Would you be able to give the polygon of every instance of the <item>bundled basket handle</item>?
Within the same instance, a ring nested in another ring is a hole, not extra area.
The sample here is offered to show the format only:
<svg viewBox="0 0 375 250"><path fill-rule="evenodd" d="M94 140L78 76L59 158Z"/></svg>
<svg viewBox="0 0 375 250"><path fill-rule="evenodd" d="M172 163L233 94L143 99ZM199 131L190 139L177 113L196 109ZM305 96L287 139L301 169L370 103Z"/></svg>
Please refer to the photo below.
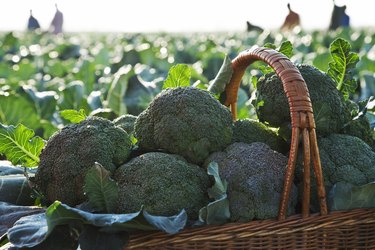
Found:
<svg viewBox="0 0 375 250"><path fill-rule="evenodd" d="M310 164L312 159L313 163L313 167L316 179L318 195L320 206L320 211L322 215L327 215L326 197L318 148L312 106L307 86L299 71L293 63L284 55L272 49L260 47L260 48L247 50L239 54L232 62L233 73L230 82L225 88L226 96L225 105L231 108L233 119L237 120L237 94L243 76L247 67L255 61L259 60L263 61L273 68L282 82L284 91L287 97L289 105L291 118L292 132L291 145L287 169L285 175L283 193L280 201L278 219L282 220L286 218L288 203L293 181L298 149L300 135L302 134L303 148L303 156L304 174L303 179L304 183L302 209L302 217L309 217L310 193Z"/></svg>

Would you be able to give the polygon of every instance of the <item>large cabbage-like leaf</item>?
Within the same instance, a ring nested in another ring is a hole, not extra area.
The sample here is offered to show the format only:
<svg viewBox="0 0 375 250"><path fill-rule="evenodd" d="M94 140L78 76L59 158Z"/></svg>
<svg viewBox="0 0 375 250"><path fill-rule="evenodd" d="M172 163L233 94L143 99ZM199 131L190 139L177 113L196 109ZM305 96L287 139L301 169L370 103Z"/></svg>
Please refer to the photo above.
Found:
<svg viewBox="0 0 375 250"><path fill-rule="evenodd" d="M100 164L96 162L93 167L89 169L85 177L85 181L84 190L88 198L89 202L96 210L104 212L114 212L117 206L118 198L118 187L116 182L110 178L111 173L107 170Z"/></svg>
<svg viewBox="0 0 375 250"><path fill-rule="evenodd" d="M85 120L87 116L86 115L84 109L80 109L79 111L72 109L66 109L68 110L64 110L60 111L60 115L65 119L71 122L72 123L79 123L84 120Z"/></svg>
<svg viewBox="0 0 375 250"><path fill-rule="evenodd" d="M340 182L334 185L331 190L328 197L329 204L330 210L348 210L356 208L375 208L375 181L364 185L357 186L350 183Z"/></svg>
<svg viewBox="0 0 375 250"><path fill-rule="evenodd" d="M208 165L207 172L208 174L214 177L215 181L214 185L208 190L208 196L214 200L206 206L200 209L199 214L199 222L196 224L205 224L209 225L216 224L224 224L230 219L229 201L227 197L227 182L224 180L222 180L219 174L219 168L217 162L212 162Z"/></svg>
<svg viewBox="0 0 375 250"><path fill-rule="evenodd" d="M186 64L178 64L171 67L168 73L167 79L164 81L163 85L163 89L170 88L183 87L190 86L191 70L190 66Z"/></svg>
<svg viewBox="0 0 375 250"><path fill-rule="evenodd" d="M348 98L349 94L354 92L357 86L356 81L352 77L352 70L354 70L358 61L359 61L359 57L357 53L351 52L351 46L349 42L341 38L339 38L331 43L330 48L330 52L333 60L329 64L328 75L335 81L337 85L337 89L343 93L346 98Z"/></svg>
<svg viewBox="0 0 375 250"><path fill-rule="evenodd" d="M45 214L41 214L28 216L22 218L15 223L13 227L8 230L8 237L11 243L16 247L32 247L40 244L44 242L57 226L68 225L78 227L86 225L91 225L99 228L100 232L116 233L119 232L130 232L136 230L141 230L145 231L158 229L170 234L177 233L185 227L187 219L187 213L183 210L177 215L168 217L160 216L154 216L149 214L142 209L137 212L129 214L94 214L75 208L70 207L56 200L47 210Z"/></svg>
<svg viewBox="0 0 375 250"><path fill-rule="evenodd" d="M8 160L12 162L12 164L16 165L20 164L27 167L36 167L39 163L39 156L44 146L44 140L36 135L34 138L35 132L21 124L14 126L12 125L8 126L0 124L0 153L4 154Z"/></svg>

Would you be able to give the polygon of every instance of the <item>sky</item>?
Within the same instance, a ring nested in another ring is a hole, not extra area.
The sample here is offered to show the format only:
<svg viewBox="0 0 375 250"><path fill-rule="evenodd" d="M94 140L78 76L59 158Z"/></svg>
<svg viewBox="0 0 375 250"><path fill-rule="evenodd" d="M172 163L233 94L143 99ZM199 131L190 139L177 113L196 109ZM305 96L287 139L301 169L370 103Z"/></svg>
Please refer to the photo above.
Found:
<svg viewBox="0 0 375 250"><path fill-rule="evenodd" d="M25 30L31 8L34 17L38 19L42 29L47 30L56 10L55 3L64 15L64 31L71 32L205 32L228 31L241 31L246 29L246 21L267 29L276 29L280 27L288 13L287 3L291 4L292 10L300 14L301 24L304 29L328 29L333 4L333 0L233 0L229 1L215 0L132 0L53 0L0 0L0 31L6 31ZM335 0L337 5L347 5L347 13L351 19L351 27L375 27L375 1L369 0Z"/></svg>

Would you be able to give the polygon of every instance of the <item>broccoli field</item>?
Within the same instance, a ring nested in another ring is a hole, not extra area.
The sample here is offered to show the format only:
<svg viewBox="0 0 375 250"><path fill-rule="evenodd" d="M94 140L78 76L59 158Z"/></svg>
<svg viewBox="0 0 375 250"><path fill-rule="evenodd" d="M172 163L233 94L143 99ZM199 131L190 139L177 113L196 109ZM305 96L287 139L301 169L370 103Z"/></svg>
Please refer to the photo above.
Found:
<svg viewBox="0 0 375 250"><path fill-rule="evenodd" d="M315 31L282 34L274 31L231 33L113 33L53 34L38 32L20 32L0 33L0 247L47 249L97 249L120 249L133 231L162 231L172 234L194 226L217 225L276 218L290 146L291 134L289 106L280 81L271 68L262 62L255 62L247 69L238 92L237 121L233 121L231 112L225 105L225 88L232 75L231 61L242 51L257 46L272 48L288 57L298 68L306 82L312 102L329 211L375 207L375 31L370 29L339 29L331 32ZM300 214L303 176L302 160L299 156L287 215ZM310 213L319 212L316 183L312 180ZM94 246L92 238L111 241L111 246Z"/></svg>

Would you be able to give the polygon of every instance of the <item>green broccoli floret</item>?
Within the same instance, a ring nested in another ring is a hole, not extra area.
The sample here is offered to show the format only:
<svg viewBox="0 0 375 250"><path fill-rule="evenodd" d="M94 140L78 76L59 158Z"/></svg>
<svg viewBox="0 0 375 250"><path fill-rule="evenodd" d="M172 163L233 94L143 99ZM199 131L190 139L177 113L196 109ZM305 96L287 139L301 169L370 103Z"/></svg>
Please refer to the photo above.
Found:
<svg viewBox="0 0 375 250"><path fill-rule="evenodd" d="M51 202L58 200L72 206L76 205L86 200L83 191L84 180L87 170L93 166L95 162L99 162L108 170L113 172L117 166L121 165L128 159L131 149L132 144L128 135L123 129L116 126L110 121L106 119L98 117L89 117L80 123L67 126L53 135L48 141L40 156L40 164L35 176L35 183L39 191L46 196L47 200Z"/></svg>
<svg viewBox="0 0 375 250"><path fill-rule="evenodd" d="M341 131L341 133L358 137L368 144L374 151L375 149L375 142L373 137L375 132L371 129L369 119L365 116L363 116L352 120L346 124L345 125Z"/></svg>
<svg viewBox="0 0 375 250"><path fill-rule="evenodd" d="M208 92L203 90L191 87L177 88L163 90L138 117L135 124L135 136L138 140L140 149L151 151L155 151L160 149L170 153L177 154L185 157L188 161L198 164L203 162L210 153L221 150L231 143L233 133L232 129L233 125L230 111L217 100Z"/></svg>
<svg viewBox="0 0 375 250"><path fill-rule="evenodd" d="M149 152L134 158L117 169L114 174L114 178L117 182L119 187L119 207L118 212L123 213L130 213L139 211L143 204L146 211L155 215L171 216L177 214L183 209L185 209L190 219L194 220L198 218L199 210L208 203L208 199L207 190L211 184L208 174L201 167L189 163L181 156L158 152Z"/></svg>
<svg viewBox="0 0 375 250"><path fill-rule="evenodd" d="M325 137L318 138L318 144L324 180L327 195L333 185L339 182L345 182L357 185L363 185L375 180L375 153L370 146L360 139L354 136L339 134L333 134ZM318 204L315 178L312 178L312 197L314 197L312 204L312 211L318 211ZM302 184L303 176L302 167L298 166L296 173L296 183Z"/></svg>
<svg viewBox="0 0 375 250"><path fill-rule="evenodd" d="M112 121L117 126L121 127L123 129L130 135L134 134L134 127L137 116L131 115L132 114L128 114L120 116Z"/></svg>
<svg viewBox="0 0 375 250"><path fill-rule="evenodd" d="M234 123L233 134L233 142L243 142L249 144L256 142L262 142L268 145L272 149L284 154L289 150L289 147L285 140L280 136L273 130L269 128L264 124L255 120L249 119L242 119L244 120L239 120Z"/></svg>
<svg viewBox="0 0 375 250"><path fill-rule="evenodd" d="M219 175L228 182L228 188L227 192L230 208L231 220L237 222L246 222L255 219L264 219L277 217L281 195L283 189L284 177L288 160L287 157L269 148L269 146L260 142L250 144L242 143L234 143L229 146L222 152L215 152L206 159L205 166L214 161L219 164ZM289 205L288 214L293 213L297 202L297 189L293 184Z"/></svg>
<svg viewBox="0 0 375 250"><path fill-rule="evenodd" d="M326 74L322 72L313 66L307 65L297 65L297 66L307 85L312 103L315 119L318 134L325 135L339 132L344 125L351 120L351 114L344 101L343 96L336 88L335 82ZM260 79L257 84L257 98L254 105L256 109L257 114L260 121L269 123L272 127L287 127L290 122L290 112L288 103L281 81L275 73L270 73Z"/></svg>

